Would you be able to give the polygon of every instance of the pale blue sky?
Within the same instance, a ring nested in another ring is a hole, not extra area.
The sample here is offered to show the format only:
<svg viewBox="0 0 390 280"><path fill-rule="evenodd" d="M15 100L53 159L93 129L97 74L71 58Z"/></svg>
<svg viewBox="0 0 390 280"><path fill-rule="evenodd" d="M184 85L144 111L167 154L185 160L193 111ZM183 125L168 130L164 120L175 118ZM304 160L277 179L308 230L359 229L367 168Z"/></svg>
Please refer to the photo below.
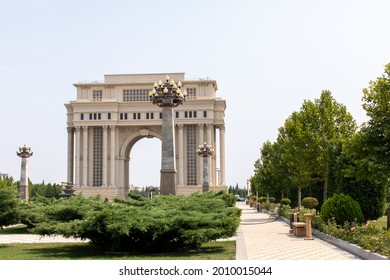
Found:
<svg viewBox="0 0 390 280"><path fill-rule="evenodd" d="M76 91L72 84L81 81L103 80L104 74L178 72L185 72L187 78L211 78L216 80L219 88L218 95L227 100L226 121L226 183L244 185L253 172L253 163L259 156L259 149L265 140L275 141L278 129L292 112L299 109L304 99L317 99L324 88L330 90L337 101L344 104L360 125L365 119L365 113L361 106L362 89L383 73L384 65L390 62L389 12L390 1L383 0L357 1L275 0L207 1L202 0L184 1L76 1L30 0L8 1L0 0L0 114L1 120L0 171L20 179L20 160L15 153L19 146L26 144L32 147L34 154L30 161L30 177L33 182L60 182L66 180L66 155L67 144L65 103L76 98ZM160 141L140 140L131 155L133 162L132 183L139 185L159 184L160 154ZM158 153L154 157L148 153Z"/></svg>

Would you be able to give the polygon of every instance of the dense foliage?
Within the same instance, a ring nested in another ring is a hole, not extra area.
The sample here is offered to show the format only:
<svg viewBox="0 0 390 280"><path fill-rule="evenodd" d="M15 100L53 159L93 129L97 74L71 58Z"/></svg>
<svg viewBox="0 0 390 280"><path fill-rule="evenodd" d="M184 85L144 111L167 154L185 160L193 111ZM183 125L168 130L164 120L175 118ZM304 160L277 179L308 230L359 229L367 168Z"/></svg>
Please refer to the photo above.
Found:
<svg viewBox="0 0 390 280"><path fill-rule="evenodd" d="M322 205L320 213L321 219L325 222L332 220L334 220L337 225L343 225L347 222L363 223L364 217L360 205L353 199L350 196L342 194L335 194L330 198Z"/></svg>
<svg viewBox="0 0 390 280"><path fill-rule="evenodd" d="M62 188L61 185L55 183L53 184L49 183L47 184L43 182L39 184L35 184L30 181L29 182L29 195L30 199L33 199L39 197L54 197L58 198L58 195L62 192Z"/></svg>
<svg viewBox="0 0 390 280"><path fill-rule="evenodd" d="M319 204L318 200L316 198L312 197L306 197L302 199L302 206L306 208L312 209L316 208Z"/></svg>
<svg viewBox="0 0 390 280"><path fill-rule="evenodd" d="M17 183L14 182L12 176L11 178L3 180L0 179L0 228L17 223L19 217L18 206L19 202L17 190L18 188Z"/></svg>
<svg viewBox="0 0 390 280"><path fill-rule="evenodd" d="M287 206L285 205L290 205L291 204L291 200L288 198L283 198L283 200L282 198L280 202L281 204Z"/></svg>
<svg viewBox="0 0 390 280"><path fill-rule="evenodd" d="M390 231L383 227L376 225L376 221L368 222L362 225L351 222L346 222L343 226L337 225L334 220L330 220L327 222L323 222L322 220L314 219L314 226L322 232L337 238L356 244L361 247L372 252L378 253L389 258L390 258Z"/></svg>
<svg viewBox="0 0 390 280"><path fill-rule="evenodd" d="M76 237L89 240L96 245L110 251L168 251L188 247L197 247L207 241L233 236L236 232L240 219L240 209L233 207L236 197L223 193L198 193L188 196L160 196L150 200L134 195L128 200L117 200L113 203L104 202L97 198L86 199L80 196L72 197L66 200L51 201L45 205L42 201L37 207L41 210L36 215L35 220L41 220L35 224L34 232L47 235L59 234L70 237ZM39 213L43 213L43 217L39 217Z"/></svg>
<svg viewBox="0 0 390 280"><path fill-rule="evenodd" d="M383 75L370 83L368 88L363 89L363 107L366 111L369 118L358 130L355 122L352 117L347 111L345 106L336 102L329 91L323 91L319 99L312 101L304 101L299 111L293 112L279 129L277 140L273 144L269 141L264 142L260 151L260 158L256 160L254 174L251 178L251 192L260 195L267 195L274 196L278 200L284 197L292 198L292 206L300 206L301 198L306 196L315 197L321 206L333 193L343 193L349 195L360 203L365 219L377 219L384 214L387 198L390 203L390 64L387 64Z"/></svg>

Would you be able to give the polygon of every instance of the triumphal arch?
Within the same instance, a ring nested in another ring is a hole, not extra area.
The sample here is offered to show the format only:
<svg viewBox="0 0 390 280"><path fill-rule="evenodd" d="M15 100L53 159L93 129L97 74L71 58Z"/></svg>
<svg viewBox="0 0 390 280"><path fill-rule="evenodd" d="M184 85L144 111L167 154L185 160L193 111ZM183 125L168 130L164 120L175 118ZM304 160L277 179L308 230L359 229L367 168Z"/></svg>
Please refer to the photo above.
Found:
<svg viewBox="0 0 390 280"><path fill-rule="evenodd" d="M174 136L176 156L176 170L177 194L188 194L198 191L202 191L202 181L203 160L197 154L197 148L204 143L212 146L215 151L209 160L208 169L210 190L226 190L225 173L225 125L224 118L226 106L226 101L217 96L217 84L215 80L209 79L185 79L185 73L163 73L159 74L134 74L104 75L104 81L98 82L81 82L74 84L77 90L77 98L65 105L67 112L68 148L67 163L67 180L74 185L75 193L81 192L87 196L98 195L109 198L118 197L125 198L129 190L129 165L131 149L136 142L145 137L155 137L162 140L162 110L150 102L149 92L153 87L154 82L164 78L167 74L176 81L180 81L187 94L184 104L174 109Z"/></svg>

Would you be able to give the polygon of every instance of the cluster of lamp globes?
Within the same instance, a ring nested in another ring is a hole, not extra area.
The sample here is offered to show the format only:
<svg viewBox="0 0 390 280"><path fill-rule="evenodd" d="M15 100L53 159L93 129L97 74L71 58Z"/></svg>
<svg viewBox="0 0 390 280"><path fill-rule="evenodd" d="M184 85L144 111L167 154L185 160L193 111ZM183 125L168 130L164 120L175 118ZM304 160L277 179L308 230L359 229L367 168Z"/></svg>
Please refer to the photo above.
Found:
<svg viewBox="0 0 390 280"><path fill-rule="evenodd" d="M156 96L165 95L177 96L183 99L184 100L187 95L187 94L186 90L181 90L182 85L180 81L177 83L167 75L165 78L166 82L162 82L160 79L159 81L154 83L154 89L150 90L149 92L149 96L152 97Z"/></svg>
<svg viewBox="0 0 390 280"><path fill-rule="evenodd" d="M203 156L201 157L206 157L212 155L214 152L213 148L210 146L208 146L205 142L204 145L200 145L197 151L198 155Z"/></svg>
<svg viewBox="0 0 390 280"><path fill-rule="evenodd" d="M33 155L33 152L31 151L31 147L29 147L25 145L23 147L19 147L19 151L16 151L17 155L23 157L28 157Z"/></svg>

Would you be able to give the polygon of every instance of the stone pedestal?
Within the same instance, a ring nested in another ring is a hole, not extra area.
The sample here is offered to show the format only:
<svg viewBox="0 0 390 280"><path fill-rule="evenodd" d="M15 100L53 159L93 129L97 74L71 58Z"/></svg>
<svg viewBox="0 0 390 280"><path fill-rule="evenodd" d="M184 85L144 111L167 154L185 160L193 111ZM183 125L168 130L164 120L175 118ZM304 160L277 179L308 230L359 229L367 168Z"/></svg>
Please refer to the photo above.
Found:
<svg viewBox="0 0 390 280"><path fill-rule="evenodd" d="M314 214L304 214L304 215L306 219L306 235L305 240L313 240L312 233L312 228L311 223L313 215Z"/></svg>
<svg viewBox="0 0 390 280"><path fill-rule="evenodd" d="M176 170L172 169L163 169L159 172L161 172L160 185L160 194L163 195L175 195L177 194L176 185Z"/></svg>

